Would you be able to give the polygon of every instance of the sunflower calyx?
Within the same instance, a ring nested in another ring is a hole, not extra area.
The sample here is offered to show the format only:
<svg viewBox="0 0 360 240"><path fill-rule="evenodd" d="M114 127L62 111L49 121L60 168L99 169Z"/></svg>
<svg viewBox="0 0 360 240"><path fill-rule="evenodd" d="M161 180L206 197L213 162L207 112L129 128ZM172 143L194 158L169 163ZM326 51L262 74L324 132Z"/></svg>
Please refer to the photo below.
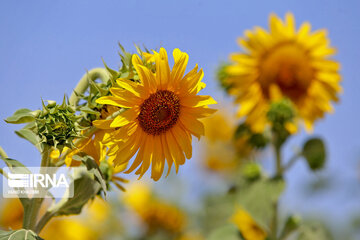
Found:
<svg viewBox="0 0 360 240"><path fill-rule="evenodd" d="M290 135L291 133L289 130L289 124L293 124L293 123L295 116L295 110L291 101L287 99L282 99L282 100L275 102L271 103L270 108L267 114L267 117L271 124L271 127L272 131L275 135L275 141L277 145L279 145L283 144Z"/></svg>
<svg viewBox="0 0 360 240"><path fill-rule="evenodd" d="M230 76L228 72L227 73L227 69L231 64L229 63L221 63L217 70L217 78L219 82L221 87L228 93L232 87L233 84L229 83L229 81L227 80Z"/></svg>
<svg viewBox="0 0 360 240"><path fill-rule="evenodd" d="M60 106L54 101L48 101L48 105L43 104L43 108L40 114L36 117L35 122L37 133L40 138L40 143L59 148L65 147L74 148L73 141L74 139L80 137L80 127L77 121L79 117L75 115L75 110L71 106L66 103L65 98L63 102Z"/></svg>

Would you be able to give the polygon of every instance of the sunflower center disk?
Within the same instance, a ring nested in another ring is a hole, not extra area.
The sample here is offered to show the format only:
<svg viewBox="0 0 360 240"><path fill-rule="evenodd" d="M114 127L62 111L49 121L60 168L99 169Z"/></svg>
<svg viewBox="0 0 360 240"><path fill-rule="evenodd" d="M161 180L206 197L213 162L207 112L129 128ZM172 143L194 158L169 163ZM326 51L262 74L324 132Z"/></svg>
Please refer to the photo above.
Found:
<svg viewBox="0 0 360 240"><path fill-rule="evenodd" d="M178 96L174 93L170 91L166 90L158 90L156 93L152 94L144 101L140 107L140 113L137 118L139 122L139 124L146 133L153 135L158 135L165 132L171 128L177 121L179 117L180 111L180 101Z"/></svg>
<svg viewBox="0 0 360 240"><path fill-rule="evenodd" d="M276 84L281 89L282 93L293 100L297 100L302 96L304 96L313 78L314 74L313 68L311 66L311 60L304 50L302 49L294 43L289 43L285 44L282 44L270 50L264 57L263 62L260 67L260 73L259 80L263 89L265 94L269 95L269 88L272 84Z"/></svg>

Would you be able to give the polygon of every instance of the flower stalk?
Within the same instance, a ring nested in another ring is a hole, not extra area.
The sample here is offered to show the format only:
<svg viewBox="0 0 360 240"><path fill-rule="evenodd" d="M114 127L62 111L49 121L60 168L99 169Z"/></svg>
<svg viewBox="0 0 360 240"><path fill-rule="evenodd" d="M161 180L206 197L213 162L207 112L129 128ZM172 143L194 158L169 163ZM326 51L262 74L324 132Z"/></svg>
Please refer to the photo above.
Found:
<svg viewBox="0 0 360 240"><path fill-rule="evenodd" d="M78 83L72 93L69 99L69 101L70 105L75 106L77 105L81 98L80 96L84 93L85 93L89 86L89 82L91 81L95 81L97 79L101 79L101 81L105 83L108 81L109 77L107 70L103 68L94 68L83 75L83 76Z"/></svg>
<svg viewBox="0 0 360 240"><path fill-rule="evenodd" d="M23 225L24 229L36 230L35 229L35 228L40 209L43 202L43 198L31 198L30 203L27 208L24 209L24 216ZM41 166L41 170L39 171L43 172L45 167L48 167L50 163L50 159L51 147L48 145L44 144L44 148L42 154Z"/></svg>

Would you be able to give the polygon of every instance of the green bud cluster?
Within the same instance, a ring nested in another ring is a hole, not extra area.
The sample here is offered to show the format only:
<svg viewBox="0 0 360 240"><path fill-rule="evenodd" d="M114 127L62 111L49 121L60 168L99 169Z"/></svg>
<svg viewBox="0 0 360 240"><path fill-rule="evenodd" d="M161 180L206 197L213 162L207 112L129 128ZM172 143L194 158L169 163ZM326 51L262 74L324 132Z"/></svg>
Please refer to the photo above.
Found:
<svg viewBox="0 0 360 240"><path fill-rule="evenodd" d="M262 174L262 170L261 165L257 164L259 163L252 162L245 165L242 170L242 174L245 178L246 179L252 181L256 180L260 178Z"/></svg>
<svg viewBox="0 0 360 240"><path fill-rule="evenodd" d="M59 148L66 146L72 148L73 146L73 140L78 137L80 137L80 130L79 126L77 122L78 118L75 114L75 110L65 102L65 97L63 102L60 106L54 101L48 101L46 107L43 101L43 108L39 115L35 118L35 124L37 131L37 133L40 138L40 143L46 144L52 146Z"/></svg>
<svg viewBox="0 0 360 240"><path fill-rule="evenodd" d="M270 106L270 108L267 114L267 117L270 122L284 125L287 122L291 122L295 116L295 112L292 104L290 100L286 99L277 102L273 102Z"/></svg>
<svg viewBox="0 0 360 240"><path fill-rule="evenodd" d="M235 132L235 138L237 139L242 137L246 137L248 138L247 143L251 146L255 148L260 149L264 148L268 144L269 140L264 134L260 133L256 133L252 132L248 125L244 123L241 123L237 128Z"/></svg>
<svg viewBox="0 0 360 240"><path fill-rule="evenodd" d="M228 93L232 86L227 81L229 75L226 70L226 68L231 64L227 63L221 63L217 70L217 78L219 82L221 87Z"/></svg>
<svg viewBox="0 0 360 240"><path fill-rule="evenodd" d="M286 123L292 123L295 116L295 111L293 105L291 101L287 99L283 99L279 101L271 103L270 108L267 114L267 119L271 122L272 126L272 132L275 133L275 141L276 145L280 145L283 144L290 135L290 134L286 128Z"/></svg>

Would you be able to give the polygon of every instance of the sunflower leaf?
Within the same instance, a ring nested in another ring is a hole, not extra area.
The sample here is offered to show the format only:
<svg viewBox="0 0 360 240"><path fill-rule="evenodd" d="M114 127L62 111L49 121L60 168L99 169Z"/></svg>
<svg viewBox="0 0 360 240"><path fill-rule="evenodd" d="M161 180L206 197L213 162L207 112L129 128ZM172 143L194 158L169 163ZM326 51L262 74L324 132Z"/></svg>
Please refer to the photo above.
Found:
<svg viewBox="0 0 360 240"><path fill-rule="evenodd" d="M29 109L24 108L18 110L11 116L5 119L5 122L15 124L19 124L24 123L31 122L35 120L35 112L34 112Z"/></svg>
<svg viewBox="0 0 360 240"><path fill-rule="evenodd" d="M70 215L75 214L80 214L84 205L91 199L94 198L101 188L100 184L96 181L87 173L83 172L71 183L70 190L73 186L74 192L74 196L70 198L64 198L55 205L48 210L52 216Z"/></svg>
<svg viewBox="0 0 360 240"><path fill-rule="evenodd" d="M251 183L242 187L236 192L237 196L237 203L247 211L248 211L256 223L260 225L264 230L267 230L272 218L273 214L273 205L278 199L285 187L285 182L280 178L270 179L264 178Z"/></svg>
<svg viewBox="0 0 360 240"><path fill-rule="evenodd" d="M14 132L18 135L18 136L27 140L34 145L37 146L39 145L39 142L40 140L37 134L35 134L32 130L28 129L22 129Z"/></svg>
<svg viewBox="0 0 360 240"><path fill-rule="evenodd" d="M232 224L228 224L228 225L223 226L212 231L207 239L210 240L216 240L220 239L225 240L242 240L241 235L239 231L236 226Z"/></svg>
<svg viewBox="0 0 360 240"><path fill-rule="evenodd" d="M311 138L305 142L302 153L306 160L310 169L314 171L322 169L325 165L326 161L326 150L324 142L319 138Z"/></svg>
<svg viewBox="0 0 360 240"><path fill-rule="evenodd" d="M10 240L8 239L15 240L44 240L36 234L36 233L31 230L23 229L19 229L21 230L7 231L0 230L0 240Z"/></svg>

